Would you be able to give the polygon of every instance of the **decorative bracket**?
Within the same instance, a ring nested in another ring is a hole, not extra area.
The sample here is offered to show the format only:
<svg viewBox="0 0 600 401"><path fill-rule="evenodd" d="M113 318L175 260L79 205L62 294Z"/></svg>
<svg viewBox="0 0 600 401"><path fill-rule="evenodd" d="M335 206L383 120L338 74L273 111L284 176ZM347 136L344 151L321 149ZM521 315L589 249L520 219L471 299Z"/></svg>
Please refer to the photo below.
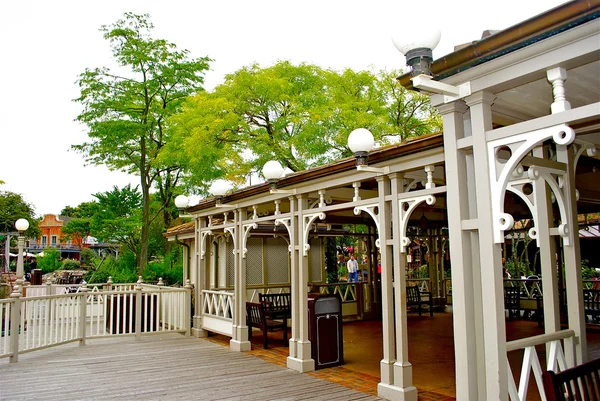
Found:
<svg viewBox="0 0 600 401"><path fill-rule="evenodd" d="M432 195L424 195L420 196L417 196L413 198L399 200L399 214L400 240L400 249L401 253L406 253L406 248L410 243L410 239L406 235L406 231L409 219L411 215L417 206L423 202L425 202L429 205L433 205L436 201L436 197ZM404 204L408 205L407 209L404 208Z"/></svg>
<svg viewBox="0 0 600 401"><path fill-rule="evenodd" d="M323 221L326 217L325 213L321 212L319 213L307 214L303 216L303 225L302 229L303 235L303 256L307 256L310 248L308 241L308 236L310 231L310 227L314 221L318 218Z"/></svg>
<svg viewBox="0 0 600 401"><path fill-rule="evenodd" d="M379 214L375 213L375 208L379 207L378 203L375 204L368 205L362 206L358 206L354 208L354 215L358 215L362 212L366 213L374 220L378 234L380 231L380 227ZM376 247L380 249L381 243L380 238L377 238L375 242Z"/></svg>
<svg viewBox="0 0 600 401"><path fill-rule="evenodd" d="M255 229L259 226L255 223L253 223L249 224L243 225L243 232L244 234L242 238L242 245L241 249L242 253L242 258L245 258L247 253L247 247L246 249L247 240L249 236L249 233L251 229Z"/></svg>
<svg viewBox="0 0 600 401"><path fill-rule="evenodd" d="M275 219L275 226L283 225L287 230L288 232L289 238L292 238L291 222L291 218L289 217L287 218ZM291 254L292 250L292 245L288 243L288 250Z"/></svg>
<svg viewBox="0 0 600 401"><path fill-rule="evenodd" d="M511 178L522 174L521 160L533 149L551 137L557 145L569 145L575 138L575 133L573 129L564 124L546 128L488 142L487 145L490 180L493 224L494 243L504 243L504 231L512 228L514 224L514 218L509 214L504 212L504 202L507 185ZM501 159L500 154L504 150L511 152L508 160Z"/></svg>
<svg viewBox="0 0 600 401"><path fill-rule="evenodd" d="M212 231L210 230L206 230L208 231L202 231L200 234L201 237L200 242L200 259L204 259L204 258L206 251L206 245L205 240L208 235L212 235Z"/></svg>
<svg viewBox="0 0 600 401"><path fill-rule="evenodd" d="M234 254L236 253L237 247L237 241L235 233L235 226L231 226L233 227L226 227L225 226L224 231L230 234L233 239L234 246L233 253Z"/></svg>

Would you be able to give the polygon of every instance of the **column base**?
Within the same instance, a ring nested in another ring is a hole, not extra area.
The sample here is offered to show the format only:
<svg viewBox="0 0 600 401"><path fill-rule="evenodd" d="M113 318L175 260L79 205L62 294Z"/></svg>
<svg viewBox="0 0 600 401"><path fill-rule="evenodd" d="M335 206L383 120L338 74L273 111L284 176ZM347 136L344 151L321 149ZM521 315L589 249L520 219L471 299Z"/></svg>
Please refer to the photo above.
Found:
<svg viewBox="0 0 600 401"><path fill-rule="evenodd" d="M306 372L315 371L315 363L313 359L303 360L291 357L287 357L287 367L290 369L295 370L302 373Z"/></svg>
<svg viewBox="0 0 600 401"><path fill-rule="evenodd" d="M209 332L203 329L199 328L192 328L191 331L192 336L199 338L204 338L208 337L208 334Z"/></svg>
<svg viewBox="0 0 600 401"><path fill-rule="evenodd" d="M385 399L389 400L406 401L418 401L417 391L416 387L410 386L411 387L402 388L387 384L379 383L378 386L378 396Z"/></svg>
<svg viewBox="0 0 600 401"><path fill-rule="evenodd" d="M230 340L230 349L234 350L235 351L243 352L250 351L251 349L251 343L248 341L243 341L233 340L234 339Z"/></svg>

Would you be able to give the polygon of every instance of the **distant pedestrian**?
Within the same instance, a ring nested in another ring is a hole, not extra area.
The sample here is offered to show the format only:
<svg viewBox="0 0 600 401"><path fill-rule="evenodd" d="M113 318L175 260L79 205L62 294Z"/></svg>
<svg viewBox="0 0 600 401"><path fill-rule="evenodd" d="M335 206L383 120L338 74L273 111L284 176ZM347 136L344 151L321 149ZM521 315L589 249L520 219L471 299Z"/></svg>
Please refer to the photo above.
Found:
<svg viewBox="0 0 600 401"><path fill-rule="evenodd" d="M350 258L347 263L347 269L349 276L350 282L358 282L358 263L356 260L354 255L351 255Z"/></svg>

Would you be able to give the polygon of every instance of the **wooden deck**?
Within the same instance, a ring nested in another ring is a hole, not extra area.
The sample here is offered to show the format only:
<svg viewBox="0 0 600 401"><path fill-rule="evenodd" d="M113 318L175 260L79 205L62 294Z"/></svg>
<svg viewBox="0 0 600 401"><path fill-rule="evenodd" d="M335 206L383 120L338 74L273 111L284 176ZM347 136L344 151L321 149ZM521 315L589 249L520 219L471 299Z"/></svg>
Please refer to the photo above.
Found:
<svg viewBox="0 0 600 401"><path fill-rule="evenodd" d="M144 336L141 341L128 337L89 340L85 346L79 346L75 343L20 355L18 363L10 364L7 358L0 360L0 400L168 400L362 400L378 400L379 398L269 363L249 354L236 352L212 342L178 334Z"/></svg>

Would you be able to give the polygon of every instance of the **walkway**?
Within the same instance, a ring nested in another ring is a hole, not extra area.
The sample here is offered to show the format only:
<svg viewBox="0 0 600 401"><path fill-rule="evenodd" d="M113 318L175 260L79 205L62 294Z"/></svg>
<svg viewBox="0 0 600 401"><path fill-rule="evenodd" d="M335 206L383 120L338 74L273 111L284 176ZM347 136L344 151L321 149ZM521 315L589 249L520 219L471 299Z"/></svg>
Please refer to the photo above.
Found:
<svg viewBox="0 0 600 401"><path fill-rule="evenodd" d="M24 400L232 400L379 400L374 396L357 391L308 375L299 373L264 361L248 353L239 353L209 341L176 334L145 336L141 342L129 337L90 340L87 345L80 347L75 343L21 355L18 363L10 364L6 358L0 361L0 401Z"/></svg>

